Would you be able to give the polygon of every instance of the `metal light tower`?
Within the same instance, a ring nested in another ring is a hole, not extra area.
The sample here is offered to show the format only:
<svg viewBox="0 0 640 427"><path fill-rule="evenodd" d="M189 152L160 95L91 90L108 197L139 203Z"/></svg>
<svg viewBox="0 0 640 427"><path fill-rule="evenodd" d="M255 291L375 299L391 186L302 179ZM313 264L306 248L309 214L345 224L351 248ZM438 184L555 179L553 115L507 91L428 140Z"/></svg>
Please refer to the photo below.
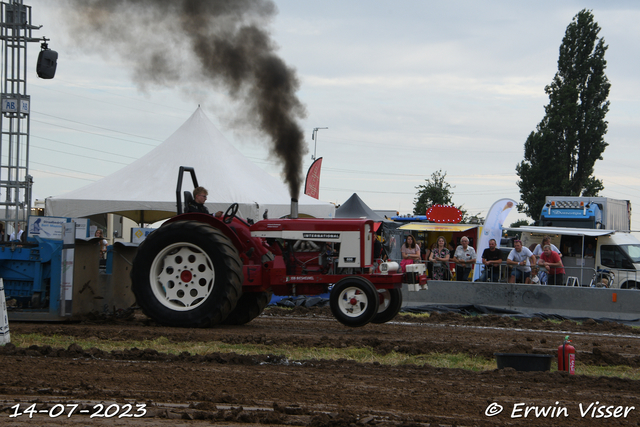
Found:
<svg viewBox="0 0 640 427"><path fill-rule="evenodd" d="M328 127L317 127L313 129L312 138L315 142L314 145L314 153L312 157L312 160L316 161L316 154L317 138L317 134L318 130L323 129L328 129Z"/></svg>
<svg viewBox="0 0 640 427"><path fill-rule="evenodd" d="M1 3L1 12L0 36L3 51L0 127L1 132L0 147L0 220L13 224L26 221L31 209L31 193L33 180L29 172L30 97L27 93L27 43L44 41L40 39L32 38L31 33L41 27L31 25L31 7L23 5L22 0L13 0Z"/></svg>

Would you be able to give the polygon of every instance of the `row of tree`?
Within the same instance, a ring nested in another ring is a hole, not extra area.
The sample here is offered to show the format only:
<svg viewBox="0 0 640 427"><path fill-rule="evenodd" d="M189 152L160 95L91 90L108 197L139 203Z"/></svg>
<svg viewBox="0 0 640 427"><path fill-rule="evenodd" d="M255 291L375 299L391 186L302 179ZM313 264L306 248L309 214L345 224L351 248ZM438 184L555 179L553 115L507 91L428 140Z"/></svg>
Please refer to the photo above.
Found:
<svg viewBox="0 0 640 427"><path fill-rule="evenodd" d="M609 109L608 99L610 84L605 72L606 64L604 56L608 47L599 35L601 29L595 21L591 11L584 9L577 14L567 28L559 51L558 70L550 84L544 88L550 102L545 107L545 116L527 138L524 145L524 158L516 167L521 198L518 210L536 221L545 202L545 197L549 195L582 196L597 196L604 187L603 182L593 175L595 162L603 159L602 155L608 144L604 140L608 124L605 117ZM430 206L437 204L451 205L453 193L445 179L446 173L439 170L426 179L424 184L416 187L417 193L414 203L414 215L423 215ZM464 222L470 219L462 206Z"/></svg>

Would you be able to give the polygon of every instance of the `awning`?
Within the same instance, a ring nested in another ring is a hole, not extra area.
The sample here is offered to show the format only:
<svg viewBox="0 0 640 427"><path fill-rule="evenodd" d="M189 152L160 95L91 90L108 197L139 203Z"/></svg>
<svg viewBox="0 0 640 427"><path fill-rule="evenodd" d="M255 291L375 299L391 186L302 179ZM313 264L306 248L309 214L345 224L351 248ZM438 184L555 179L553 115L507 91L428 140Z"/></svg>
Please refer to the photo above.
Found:
<svg viewBox="0 0 640 427"><path fill-rule="evenodd" d="M421 223L417 222L415 223L409 223L398 228L400 229L407 230L426 231L455 232L462 232L479 227L475 224L449 224L427 223Z"/></svg>
<svg viewBox="0 0 640 427"><path fill-rule="evenodd" d="M582 236L596 237L614 234L616 230L592 229L573 228L563 227L547 227L527 226L529 227L505 228L503 229L514 232L521 232L548 235L559 235Z"/></svg>

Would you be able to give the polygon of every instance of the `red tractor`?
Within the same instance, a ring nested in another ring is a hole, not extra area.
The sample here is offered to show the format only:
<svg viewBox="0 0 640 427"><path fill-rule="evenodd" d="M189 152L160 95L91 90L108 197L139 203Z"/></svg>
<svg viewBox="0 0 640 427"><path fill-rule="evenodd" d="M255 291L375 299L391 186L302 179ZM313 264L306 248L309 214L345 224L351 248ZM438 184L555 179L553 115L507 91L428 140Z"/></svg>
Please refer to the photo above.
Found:
<svg viewBox="0 0 640 427"><path fill-rule="evenodd" d="M401 309L403 275L386 265L374 272L374 224L372 220L349 219L264 219L252 225L237 217L238 203L232 204L221 218L201 213L182 213L180 192L184 170L190 172L195 186L197 182L193 168L180 167L177 192L178 214L148 236L139 248L131 272L133 292L144 313L161 324L179 327L207 327L219 324L243 325L260 314L270 301L272 295L318 295L330 291L330 308L336 319L347 326L362 326L370 322L383 323L392 319ZM426 275L409 275L414 283L426 284ZM297 203L292 206L292 216L297 216Z"/></svg>

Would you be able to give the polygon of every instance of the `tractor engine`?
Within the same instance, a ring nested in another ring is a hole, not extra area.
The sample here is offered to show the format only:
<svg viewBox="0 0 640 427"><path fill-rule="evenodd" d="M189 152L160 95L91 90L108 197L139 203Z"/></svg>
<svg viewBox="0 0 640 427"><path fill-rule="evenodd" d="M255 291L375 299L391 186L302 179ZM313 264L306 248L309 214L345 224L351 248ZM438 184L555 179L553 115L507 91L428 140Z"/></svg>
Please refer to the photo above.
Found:
<svg viewBox="0 0 640 427"><path fill-rule="evenodd" d="M345 220L283 219L279 220L263 220L251 226L251 237L265 238L275 254L283 257L288 275L324 275L365 273L373 264L373 225L371 221Z"/></svg>

